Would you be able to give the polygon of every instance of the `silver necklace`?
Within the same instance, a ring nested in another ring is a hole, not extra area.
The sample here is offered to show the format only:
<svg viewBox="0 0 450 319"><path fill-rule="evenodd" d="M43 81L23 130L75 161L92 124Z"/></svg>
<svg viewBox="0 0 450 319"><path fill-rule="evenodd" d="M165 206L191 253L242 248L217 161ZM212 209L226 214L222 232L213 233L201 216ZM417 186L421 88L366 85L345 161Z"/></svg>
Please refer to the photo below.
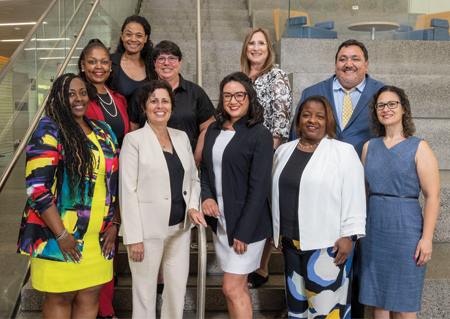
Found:
<svg viewBox="0 0 450 319"><path fill-rule="evenodd" d="M314 147L320 144L321 140L314 144L309 146L306 146L301 143L301 139L299 139L298 145L302 148L306 149Z"/></svg>
<svg viewBox="0 0 450 319"><path fill-rule="evenodd" d="M98 99L99 97L100 104L105 111L112 117L114 118L117 116L118 112L118 110L113 98L112 97L108 89L105 86L105 89L110 98L110 102L108 103L107 103L101 99L100 95L97 92ZM105 105L110 105L112 104L114 105L115 113L114 115L109 112Z"/></svg>

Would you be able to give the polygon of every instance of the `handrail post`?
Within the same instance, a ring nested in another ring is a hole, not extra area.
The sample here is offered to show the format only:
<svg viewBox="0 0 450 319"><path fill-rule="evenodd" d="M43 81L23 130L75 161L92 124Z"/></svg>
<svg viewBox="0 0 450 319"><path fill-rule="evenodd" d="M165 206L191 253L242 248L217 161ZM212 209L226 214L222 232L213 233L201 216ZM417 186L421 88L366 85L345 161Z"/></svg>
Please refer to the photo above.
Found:
<svg viewBox="0 0 450 319"><path fill-rule="evenodd" d="M198 248L198 261L197 284L197 296L196 319L205 319L205 304L206 282L206 268L207 262L206 239L206 228L202 225L198 225L198 236L197 240Z"/></svg>
<svg viewBox="0 0 450 319"><path fill-rule="evenodd" d="M41 105L37 111L24 137L21 141L17 149L8 165L5 170L0 179L0 194L3 189L22 152L23 152L30 137L34 131L39 121L44 110L45 105L48 99L49 91L45 97ZM63 74L77 46L81 39L81 37L90 21L93 14L100 1L101 0L96 0L93 4L92 8L87 17L85 22L80 30L79 35L75 40L68 54L56 76L57 77Z"/></svg>
<svg viewBox="0 0 450 319"><path fill-rule="evenodd" d="M201 7L200 0L197 0L197 40L196 44L197 58L197 84L202 87L202 61L201 44L202 46L201 37Z"/></svg>

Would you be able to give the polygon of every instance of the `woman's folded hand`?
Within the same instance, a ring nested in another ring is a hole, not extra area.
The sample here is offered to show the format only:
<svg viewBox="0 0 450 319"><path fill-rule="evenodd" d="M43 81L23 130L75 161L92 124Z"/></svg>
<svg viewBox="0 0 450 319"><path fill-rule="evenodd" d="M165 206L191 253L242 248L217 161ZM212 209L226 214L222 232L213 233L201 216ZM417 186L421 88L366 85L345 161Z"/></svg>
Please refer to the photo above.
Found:
<svg viewBox="0 0 450 319"><path fill-rule="evenodd" d="M205 215L217 218L219 217L219 211L218 206L215 200L211 199L206 199L202 204L202 208L203 212Z"/></svg>
<svg viewBox="0 0 450 319"><path fill-rule="evenodd" d="M118 228L113 225L111 225L105 232L100 240L104 241L102 249L102 255L106 258L113 252L116 238L118 233Z"/></svg>
<svg viewBox="0 0 450 319"><path fill-rule="evenodd" d="M194 225L198 227L200 224L206 227L207 227L207 224L202 213L197 210L193 209L191 209L188 211L188 215L190 219L190 220Z"/></svg>
<svg viewBox="0 0 450 319"><path fill-rule="evenodd" d="M129 251L129 257L132 261L137 262L142 262L144 258L144 246L143 242L138 243L130 244Z"/></svg>
<svg viewBox="0 0 450 319"><path fill-rule="evenodd" d="M333 248L332 253L337 252L334 262L336 265L340 265L346 262L346 261L349 257L352 251L353 246L353 242L348 238L344 237L337 240Z"/></svg>
<svg viewBox="0 0 450 319"><path fill-rule="evenodd" d="M79 244L79 243L72 234L68 234L65 238L57 242L59 247L66 262L68 262L68 260L67 255L71 258L74 263L80 263L80 259L82 259L82 255L78 248Z"/></svg>

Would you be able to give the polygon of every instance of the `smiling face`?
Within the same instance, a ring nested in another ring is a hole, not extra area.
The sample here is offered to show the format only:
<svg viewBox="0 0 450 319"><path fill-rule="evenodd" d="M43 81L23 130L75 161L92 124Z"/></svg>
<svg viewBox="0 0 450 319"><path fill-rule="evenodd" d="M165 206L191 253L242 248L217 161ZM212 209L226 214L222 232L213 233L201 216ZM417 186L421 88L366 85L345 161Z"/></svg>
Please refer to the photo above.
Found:
<svg viewBox="0 0 450 319"><path fill-rule="evenodd" d="M147 100L145 112L147 116L148 122L151 125L159 125L163 124L167 125L167 121L168 121L171 115L172 109L172 105L170 97L168 91L165 89L155 89L155 91L151 94Z"/></svg>
<svg viewBox="0 0 450 319"><path fill-rule="evenodd" d="M242 117L247 114L249 106L249 99L248 94L245 94L245 98L241 102L237 101L235 95L228 101L223 100L223 104L225 112L230 116L230 121L232 125ZM243 85L238 82L232 81L225 84L222 94L228 94L234 95L239 92L247 93Z"/></svg>
<svg viewBox="0 0 450 319"><path fill-rule="evenodd" d="M299 122L300 130L302 134L301 138L303 143L305 141L310 143L314 143L323 138L326 134L327 125L326 118L326 112L325 108L323 104L317 101L312 100L306 103L303 108L300 115Z"/></svg>
<svg viewBox="0 0 450 319"><path fill-rule="evenodd" d="M262 32L255 32L247 45L247 57L250 62L250 65L254 66L255 65L264 65L267 59L269 53L268 46L266 38Z"/></svg>
<svg viewBox="0 0 450 319"><path fill-rule="evenodd" d="M140 23L132 22L127 24L121 34L121 38L123 42L124 47L128 55L129 54L133 54L140 53L148 39L148 35L146 35L143 27Z"/></svg>
<svg viewBox="0 0 450 319"><path fill-rule="evenodd" d="M110 74L111 70L111 63L110 56L108 52L101 48L94 48L87 52L86 53L84 59L81 63L82 69L85 72L86 80L94 85L98 84L103 86Z"/></svg>
<svg viewBox="0 0 450 319"><path fill-rule="evenodd" d="M351 45L347 47L342 47L338 54L337 59L335 63L335 70L336 76L341 85L347 90L351 89L355 87L363 81L368 70L369 62L365 60L363 51L359 46Z"/></svg>
<svg viewBox="0 0 450 319"><path fill-rule="evenodd" d="M396 108L390 109L386 106L381 110L377 109L377 113L378 119L382 125L389 126L402 125L402 119L404 112L402 105L398 103ZM377 104L382 103L384 104L393 101L400 102L400 97L396 93L387 91L380 94L377 100Z"/></svg>
<svg viewBox="0 0 450 319"><path fill-rule="evenodd" d="M155 62L155 69L158 76L159 80L164 80L170 83L179 76L179 71L181 66L181 62L178 58L174 63L169 62L169 57L175 57L174 55L170 54L163 54L165 53L158 55L157 59ZM158 57L160 60L163 56L166 60L162 63L158 62Z"/></svg>
<svg viewBox="0 0 450 319"><path fill-rule="evenodd" d="M71 82L69 88L69 100L71 111L73 116L77 121L82 120L85 113L87 109L89 103L89 99L87 90L85 84L82 80L78 78L74 78Z"/></svg>

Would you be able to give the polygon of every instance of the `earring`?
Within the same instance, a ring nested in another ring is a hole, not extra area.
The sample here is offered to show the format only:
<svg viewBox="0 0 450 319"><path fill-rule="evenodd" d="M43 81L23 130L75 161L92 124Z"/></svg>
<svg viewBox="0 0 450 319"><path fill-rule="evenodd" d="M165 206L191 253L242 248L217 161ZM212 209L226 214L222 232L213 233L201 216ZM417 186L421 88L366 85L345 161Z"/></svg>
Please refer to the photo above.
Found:
<svg viewBox="0 0 450 319"><path fill-rule="evenodd" d="M83 70L82 68L82 72L86 72Z"/></svg>

